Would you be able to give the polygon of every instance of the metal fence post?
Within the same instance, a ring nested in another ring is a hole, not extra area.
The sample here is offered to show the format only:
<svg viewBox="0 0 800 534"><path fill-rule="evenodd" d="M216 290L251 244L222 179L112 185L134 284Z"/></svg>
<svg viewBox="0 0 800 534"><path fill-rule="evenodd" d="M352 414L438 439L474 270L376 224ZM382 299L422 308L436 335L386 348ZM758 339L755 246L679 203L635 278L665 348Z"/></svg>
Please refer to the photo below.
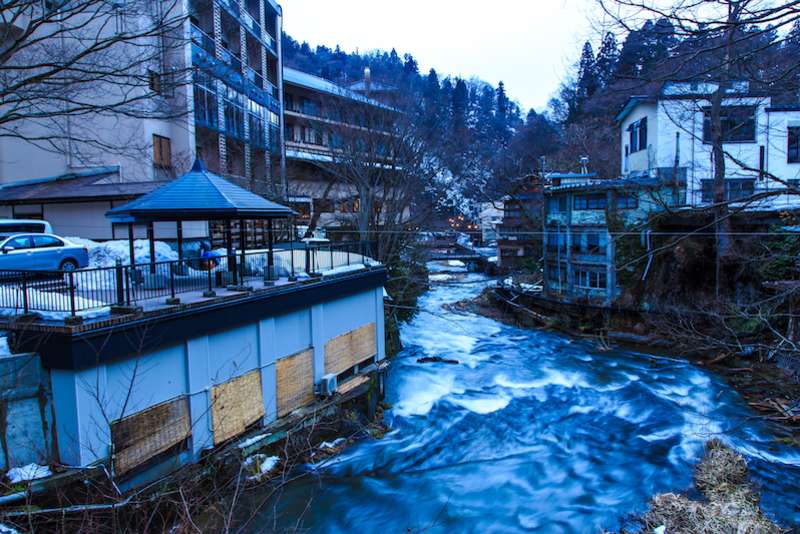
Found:
<svg viewBox="0 0 800 534"><path fill-rule="evenodd" d="M117 259L115 267L115 275L116 289L117 303L119 306L123 306L125 302L124 272L123 271L121 259Z"/></svg>
<svg viewBox="0 0 800 534"><path fill-rule="evenodd" d="M70 297L70 302L71 314L74 318L76 315L76 303L75 290L74 275L74 271L71 271L67 274L69 275Z"/></svg>
<svg viewBox="0 0 800 534"><path fill-rule="evenodd" d="M334 254L333 247L332 243L329 247L330 257L330 268L333 269L334 267Z"/></svg>
<svg viewBox="0 0 800 534"><path fill-rule="evenodd" d="M27 273L23 272L22 282L23 300L23 308L24 314L28 314L29 310L28 294L27 287Z"/></svg>

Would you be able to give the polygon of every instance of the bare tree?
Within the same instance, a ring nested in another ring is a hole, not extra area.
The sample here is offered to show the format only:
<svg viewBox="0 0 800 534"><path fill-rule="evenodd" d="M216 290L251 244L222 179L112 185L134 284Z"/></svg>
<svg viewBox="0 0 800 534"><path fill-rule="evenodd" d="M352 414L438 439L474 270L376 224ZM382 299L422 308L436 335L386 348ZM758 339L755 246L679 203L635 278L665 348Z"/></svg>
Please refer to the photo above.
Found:
<svg viewBox="0 0 800 534"><path fill-rule="evenodd" d="M186 111L174 89L182 84L187 72L185 61L179 52L185 42L184 33L187 18L181 2L174 0L133 0L124 2L109 0L11 0L4 3L0 12L0 138L20 139L50 151L80 155L80 146L86 151L117 151L129 146L124 135L131 135L130 129L114 127L125 119L170 118ZM105 124L116 136L99 135L98 124Z"/></svg>

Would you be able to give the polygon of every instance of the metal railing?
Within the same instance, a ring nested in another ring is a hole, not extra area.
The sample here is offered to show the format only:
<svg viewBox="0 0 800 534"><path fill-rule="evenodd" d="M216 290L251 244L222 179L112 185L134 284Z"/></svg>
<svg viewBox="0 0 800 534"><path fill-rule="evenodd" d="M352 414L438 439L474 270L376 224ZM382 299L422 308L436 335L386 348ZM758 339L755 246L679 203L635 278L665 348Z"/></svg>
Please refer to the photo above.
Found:
<svg viewBox="0 0 800 534"><path fill-rule="evenodd" d="M195 293L197 298L212 298L220 288L233 291L242 291L270 287L278 281L289 282L336 274L335 269L376 263L366 255L370 249L366 243L353 242L317 245L300 243L280 244L271 253L266 249L220 256L213 259L194 258L129 265L118 263L114 266L68 271L0 270L0 311L6 315L37 313L48 319L60 320L72 316L109 313L111 307L157 307L165 304L179 304L179 295Z"/></svg>

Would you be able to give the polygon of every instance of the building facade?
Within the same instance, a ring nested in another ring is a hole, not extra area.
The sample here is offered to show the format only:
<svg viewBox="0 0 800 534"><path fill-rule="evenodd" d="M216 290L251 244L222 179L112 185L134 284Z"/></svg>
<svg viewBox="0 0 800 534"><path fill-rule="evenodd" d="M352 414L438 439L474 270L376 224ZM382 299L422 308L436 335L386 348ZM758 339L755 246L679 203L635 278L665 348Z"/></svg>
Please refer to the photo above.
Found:
<svg viewBox="0 0 800 534"><path fill-rule="evenodd" d="M632 97L617 117L620 129L621 176L645 176L669 178L677 171L686 181L686 204L694 207L707 205L713 202L714 164L712 154L709 112L711 95L718 89L715 83L665 83L657 97ZM722 132L726 157L726 195L729 202L764 193L772 194L753 204L760 209L790 207L799 203L798 195L785 194L788 185L796 186L800 181L800 106L774 103L775 97L752 89L746 81L731 84L722 101Z"/></svg>
<svg viewBox="0 0 800 534"><path fill-rule="evenodd" d="M338 158L334 157L334 151L341 151L343 134L352 128L371 128L370 120L364 118L376 113L393 113L390 107L319 77L287 67L284 71L285 117L285 146L287 167L288 203L300 214L299 221L311 227L333 228L353 226L359 207L359 194L352 185L334 175L337 162L357 155L347 153ZM349 145L354 141L350 139L343 142Z"/></svg>
<svg viewBox="0 0 800 534"><path fill-rule="evenodd" d="M76 128L116 150L101 150L89 142L68 138L59 146L48 149L24 139L40 137L55 126L29 121L21 126L21 137L0 139L0 217L41 218L51 222L56 233L99 239L119 238L115 228L103 217L105 212L151 190L187 170L198 155L210 169L257 193L272 196L284 195L282 135L283 128L281 36L282 10L275 0L192 0L174 5L183 21L178 46L165 48L163 63L146 66L146 72L131 73L131 78L148 78L149 105L164 112L147 117L92 115L59 119L64 129ZM155 38L145 46L159 47L163 45Z"/></svg>

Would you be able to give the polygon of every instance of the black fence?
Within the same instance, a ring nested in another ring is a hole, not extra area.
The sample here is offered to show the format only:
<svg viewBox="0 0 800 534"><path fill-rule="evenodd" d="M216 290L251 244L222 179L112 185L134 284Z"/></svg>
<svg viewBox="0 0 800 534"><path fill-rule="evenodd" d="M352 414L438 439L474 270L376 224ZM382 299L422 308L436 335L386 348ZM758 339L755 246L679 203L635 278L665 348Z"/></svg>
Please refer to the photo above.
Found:
<svg viewBox="0 0 800 534"><path fill-rule="evenodd" d="M272 286L277 280L294 281L322 274L334 274L336 269L374 263L368 256L370 248L365 242L327 244L283 244L272 250L258 250L211 258L193 258L137 264L133 266L120 263L111 267L91 268L73 271L0 270L0 310L7 315L37 313L49 318L57 319L89 313L106 313L111 306L133 307L152 302L178 303L180 294L195 293L212 298L220 288L235 290Z"/></svg>

